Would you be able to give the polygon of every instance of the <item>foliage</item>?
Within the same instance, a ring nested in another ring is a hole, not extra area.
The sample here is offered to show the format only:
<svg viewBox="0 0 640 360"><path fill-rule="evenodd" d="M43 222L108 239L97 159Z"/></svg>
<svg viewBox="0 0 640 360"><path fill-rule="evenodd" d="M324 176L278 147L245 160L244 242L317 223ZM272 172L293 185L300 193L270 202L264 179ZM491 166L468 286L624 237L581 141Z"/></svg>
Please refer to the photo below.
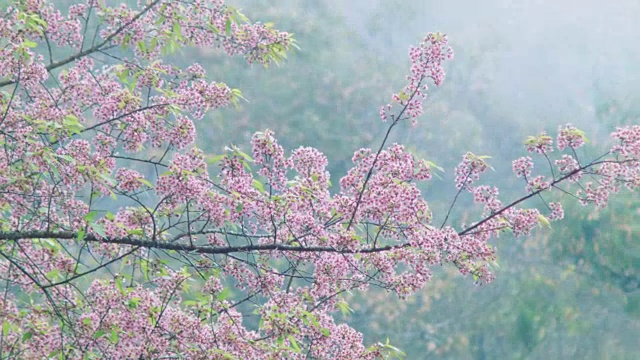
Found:
<svg viewBox="0 0 640 360"><path fill-rule="evenodd" d="M240 145L248 142L256 129L271 128L279 137L279 142L284 148L293 149L302 144L322 150L329 162L327 169L336 179L345 174L350 166L350 154L354 149L372 146L382 130L370 126L370 119L377 117L377 108L393 88L389 81L394 80L400 87L404 70L399 71L398 66L384 63L347 26L346 20L335 14L335 4L325 1L305 3L279 1L240 1L247 13L274 21L280 26L294 33L301 47L287 61L286 66L272 67L267 72L258 67L248 67L240 59L228 57L213 51L205 49L189 57L201 63L208 73L223 78L229 84L241 88L247 101L240 101L237 107L229 107L211 114L198 138L197 144L205 151L219 153L230 143ZM409 132L398 128L395 139ZM339 183L333 181L331 191L339 191ZM378 68L379 72L371 73L371 67ZM176 55L176 62L184 58ZM407 61L403 52L401 59Z"/></svg>
<svg viewBox="0 0 640 360"><path fill-rule="evenodd" d="M0 351L5 358L374 358L402 354L387 342L364 346L361 333L333 318L333 311L350 311L343 295L374 285L406 298L427 284L433 267L448 263L480 284L491 280L495 251L488 241L507 231L521 237L564 216L560 203L552 202L542 209L520 207L523 202L556 189L580 199L583 204L604 207L610 194L640 186L640 126L622 127L612 134L616 143L609 151L589 162L575 152L587 142L584 133L570 125L560 127L556 139L543 133L526 141L529 152L547 166L546 175L533 174L534 158L522 157L513 162L513 172L525 181L525 196L503 203L496 187L476 184L490 167L490 157L466 153L455 171L456 199L468 193L483 211L480 217L456 227L447 222L455 199L441 224L433 224L431 211L416 184L431 179L433 163L415 157L399 144L387 144L391 132L403 123L418 123L430 81L439 86L444 80L443 62L454 56L445 35L433 32L409 52L411 67L406 85L379 109L387 130L377 149L358 149L353 156L353 165L339 181L339 191L331 193L327 158L315 148L300 147L287 156L270 129L253 134L250 153L230 145L222 155L208 155L193 145L197 134L194 124L208 112L242 100L241 92L218 82L209 82L201 65L178 66L170 62L172 52L185 47L218 47L228 55L242 55L249 62L267 65L283 61L295 45L292 35L274 29L271 24L251 23L242 13L219 2L146 0L137 7L113 6L93 0L71 6L66 15L42 0L16 1L0 19L0 114L0 271L5 290L0 305L2 324ZM531 320L523 318L522 332L529 332ZM67 48L72 55L60 57L59 48Z"/></svg>

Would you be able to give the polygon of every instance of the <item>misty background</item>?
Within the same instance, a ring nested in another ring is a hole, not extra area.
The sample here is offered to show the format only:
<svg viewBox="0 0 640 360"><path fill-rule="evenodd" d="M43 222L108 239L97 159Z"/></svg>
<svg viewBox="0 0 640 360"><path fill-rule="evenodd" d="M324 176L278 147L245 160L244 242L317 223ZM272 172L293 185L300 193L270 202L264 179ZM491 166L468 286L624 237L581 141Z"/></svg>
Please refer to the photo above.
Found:
<svg viewBox="0 0 640 360"><path fill-rule="evenodd" d="M523 139L544 130L554 136L559 125L571 123L585 131L591 143L578 155L585 160L601 154L609 143L608 134L619 125L640 123L640 1L460 1L293 1L232 0L227 3L240 8L253 20L275 23L276 28L294 33L300 47L285 63L267 69L247 65L240 59L229 59L213 50L197 55L213 79L241 89L248 100L238 108L215 112L200 129L200 145L211 152L219 152L231 142L247 149L252 133L267 128L274 129L280 142L289 151L301 146L314 146L328 155L334 188L349 167L352 153L360 147L377 147L386 128L379 120L378 108L403 86L409 66L408 47L416 44L429 32L446 32L456 57L446 65L447 78L440 88L431 87L425 113L415 129L406 124L396 128L392 140L405 144L414 154L432 160L446 171L422 188L434 212L434 221L439 224L454 195L452 170L466 151L492 156L490 163L496 170L484 177L484 183L500 186L503 200L513 199L524 194L524 182L511 176L511 160L524 155ZM547 359L551 358L636 359L640 351L640 243L640 195L626 193L614 198L607 210L598 213L578 206L574 200L564 197L566 219L523 240L503 236L494 244L499 251L497 278L491 285L478 287L449 267L438 268L425 290L405 301L375 288L365 295L354 293L349 300L353 313L338 318L356 327L369 343L388 340L407 354L407 359ZM454 226L480 213L464 198L454 212ZM533 200L529 206L545 206Z"/></svg>

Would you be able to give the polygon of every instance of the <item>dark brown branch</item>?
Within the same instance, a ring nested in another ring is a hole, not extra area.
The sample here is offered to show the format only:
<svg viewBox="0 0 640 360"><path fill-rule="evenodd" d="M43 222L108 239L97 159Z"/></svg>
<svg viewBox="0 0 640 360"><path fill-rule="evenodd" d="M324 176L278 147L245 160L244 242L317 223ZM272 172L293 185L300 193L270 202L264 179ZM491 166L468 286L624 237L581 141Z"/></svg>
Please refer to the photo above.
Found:
<svg viewBox="0 0 640 360"><path fill-rule="evenodd" d="M312 252L325 252L350 254L357 253L371 253L387 251L408 246L410 244L406 244L367 249L354 250L350 249L343 249L325 246L298 246L282 244L267 244L219 247L201 245L181 244L166 242L161 242L131 237L109 238L100 239L90 234L85 236L82 240L88 242L93 242L126 245L152 249L172 250L176 251L189 252L204 254L227 254L258 251ZM57 232L53 231L29 231L27 232L0 232L0 240L17 241L28 239L59 239L74 240L78 238L78 234L74 232L66 231ZM195 233L191 235L199 235Z"/></svg>

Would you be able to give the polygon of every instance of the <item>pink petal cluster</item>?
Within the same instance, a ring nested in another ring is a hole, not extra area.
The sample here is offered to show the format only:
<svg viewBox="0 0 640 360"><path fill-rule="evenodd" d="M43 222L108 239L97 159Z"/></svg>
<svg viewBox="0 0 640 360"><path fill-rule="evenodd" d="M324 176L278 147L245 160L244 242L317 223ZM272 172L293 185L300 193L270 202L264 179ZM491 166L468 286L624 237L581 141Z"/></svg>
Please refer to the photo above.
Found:
<svg viewBox="0 0 640 360"><path fill-rule="evenodd" d="M563 150L568 147L573 149L577 149L585 144L585 137L582 131L570 124L559 127L559 132L557 138L557 146L559 150Z"/></svg>
<svg viewBox="0 0 640 360"><path fill-rule="evenodd" d="M547 135L547 133L543 131L537 136L533 136L529 137L525 143L528 152L533 153L543 154L547 154L553 151L553 138Z"/></svg>
<svg viewBox="0 0 640 360"><path fill-rule="evenodd" d="M445 76L445 72L442 64L447 60L453 59L453 51L448 44L448 39L446 35L439 33L429 33L417 47L411 47L409 51L409 56L412 64L410 74L406 77L409 83L398 93L392 95L392 101L404 108L398 116L392 115L393 104L388 104L380 108L380 117L385 122L390 116L394 122L401 120L403 115L410 119L413 125L417 125L417 119L423 112L422 104L426 98L428 87L425 80L431 79L437 87L444 81Z"/></svg>
<svg viewBox="0 0 640 360"><path fill-rule="evenodd" d="M512 162L512 168L517 177L527 177L531 175L531 170L533 167L533 161L531 157L522 157L517 159Z"/></svg>
<svg viewBox="0 0 640 360"><path fill-rule="evenodd" d="M473 153L467 152L463 157L462 162L456 167L455 172L456 177L455 182L457 189L470 189L471 184L480 179L480 175L488 169L488 165L484 158L474 155Z"/></svg>

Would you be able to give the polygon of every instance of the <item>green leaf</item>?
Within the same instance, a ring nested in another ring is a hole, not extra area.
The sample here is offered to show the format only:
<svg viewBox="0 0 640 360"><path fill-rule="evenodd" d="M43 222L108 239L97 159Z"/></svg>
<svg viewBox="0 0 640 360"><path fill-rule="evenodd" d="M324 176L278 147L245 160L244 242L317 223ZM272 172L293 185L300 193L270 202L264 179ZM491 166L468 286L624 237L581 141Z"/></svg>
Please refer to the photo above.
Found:
<svg viewBox="0 0 640 360"><path fill-rule="evenodd" d="M130 235L140 236L144 235L144 231L141 229L129 229L131 230L127 230L127 234Z"/></svg>
<svg viewBox="0 0 640 360"><path fill-rule="evenodd" d="M84 220L88 222L93 222L96 217L98 213L97 211L91 211L84 216Z"/></svg>
<svg viewBox="0 0 640 360"><path fill-rule="evenodd" d="M151 48L151 51L155 50L158 45L158 38L153 37L155 38L151 39L151 43L149 47Z"/></svg>
<svg viewBox="0 0 640 360"><path fill-rule="evenodd" d="M137 44L138 47L141 53L147 53L146 43L143 41L139 41Z"/></svg>
<svg viewBox="0 0 640 360"><path fill-rule="evenodd" d="M123 278L121 277L117 277L115 280L115 284L117 289L123 294L125 293L124 289L122 285L123 281Z"/></svg>
<svg viewBox="0 0 640 360"><path fill-rule="evenodd" d="M383 344L383 348L389 351L391 357L399 359L402 359L406 357L406 354L402 351L389 343L388 337L385 344Z"/></svg>
<svg viewBox="0 0 640 360"><path fill-rule="evenodd" d="M22 43L22 45L27 46L25 47L33 48L37 47L37 43L30 40L24 40Z"/></svg>
<svg viewBox="0 0 640 360"><path fill-rule="evenodd" d="M225 26L225 32L227 36L230 36L231 34L231 20L229 17L226 21Z"/></svg>
<svg viewBox="0 0 640 360"><path fill-rule="evenodd" d="M29 331L29 332L24 333L21 340L23 342L25 342L32 338L33 333Z"/></svg>
<svg viewBox="0 0 640 360"><path fill-rule="evenodd" d="M238 101L240 99L245 101L249 101L247 99L242 96L242 92L238 89L231 89L231 101L235 108L237 109L239 108Z"/></svg>
<svg viewBox="0 0 640 360"><path fill-rule="evenodd" d="M431 161L427 160L423 160L423 161L427 167L431 169L435 169L443 173L445 172L444 168L443 168L439 166L435 163Z"/></svg>
<svg viewBox="0 0 640 360"><path fill-rule="evenodd" d="M191 307L196 306L200 304L201 304L201 302L196 300L186 300L182 302L182 306L183 305L187 307Z"/></svg>
<svg viewBox="0 0 640 360"><path fill-rule="evenodd" d="M220 301L226 300L231 294L231 290L228 288L224 288L216 297L217 300Z"/></svg>
<svg viewBox="0 0 640 360"><path fill-rule="evenodd" d="M121 65L120 65L116 67L116 75L121 82L125 84L128 83L129 70L123 66Z"/></svg>
<svg viewBox="0 0 640 360"><path fill-rule="evenodd" d="M47 359L52 359L56 357L57 356L62 359L65 359L63 358L63 354L60 349L61 348L57 348L57 349L53 351L47 355Z"/></svg>
<svg viewBox="0 0 640 360"><path fill-rule="evenodd" d="M232 148L234 155L238 155L240 156L249 162L253 162L253 158L249 155L242 151L237 147L233 146L235 147Z"/></svg>
<svg viewBox="0 0 640 360"><path fill-rule="evenodd" d="M55 252L59 251L60 245L55 241L51 239L45 239L43 240L42 241L42 246L54 252Z"/></svg>
<svg viewBox="0 0 640 360"><path fill-rule="evenodd" d="M262 193L266 192L265 191L264 187L262 183L256 179L253 179L252 182L253 187L255 188Z"/></svg>
<svg viewBox="0 0 640 360"><path fill-rule="evenodd" d="M349 306L347 302L343 300L337 302L336 305L343 315L346 316L353 312L353 311Z"/></svg>
<svg viewBox="0 0 640 360"><path fill-rule="evenodd" d="M249 22L249 20L240 10L233 8L232 10L234 14L234 18L236 19L236 22Z"/></svg>
<svg viewBox="0 0 640 360"><path fill-rule="evenodd" d="M112 186L115 186L117 183L115 179L104 173L100 173L99 176L108 184Z"/></svg>
<svg viewBox="0 0 640 360"><path fill-rule="evenodd" d="M128 44L129 44L132 38L130 34L126 34L123 39L122 45L121 47L122 49L126 49Z"/></svg>
<svg viewBox="0 0 640 360"><path fill-rule="evenodd" d="M45 277L50 280L53 280L58 278L59 276L59 269L53 269L47 273Z"/></svg>
<svg viewBox="0 0 640 360"><path fill-rule="evenodd" d="M7 337L9 335L10 331L10 324L7 319L3 323L2 329L2 333L4 337Z"/></svg>
<svg viewBox="0 0 640 360"><path fill-rule="evenodd" d="M159 25L163 24L166 20L166 17L163 15L161 15L158 19L157 21L156 19L155 25ZM164 11L161 6L160 14L161 13L165 12ZM163 4L163 6L166 10L166 4Z"/></svg>
<svg viewBox="0 0 640 360"><path fill-rule="evenodd" d="M31 55L26 51L26 47L17 47L13 53L14 57L15 61L24 61L29 62L31 59Z"/></svg>
<svg viewBox="0 0 640 360"><path fill-rule="evenodd" d="M103 225L99 224L92 224L91 228L93 232L94 232L105 239L107 237L106 232L106 230Z"/></svg>
<svg viewBox="0 0 640 360"><path fill-rule="evenodd" d="M80 134L84 128L84 126L80 123L78 118L74 115L72 114L68 114L64 117L63 122L63 126L65 130L67 130L68 135L76 134Z"/></svg>
<svg viewBox="0 0 640 360"><path fill-rule="evenodd" d="M149 181L143 178L139 178L138 181L139 182L146 186L150 188L153 188L153 184Z"/></svg>
<svg viewBox="0 0 640 360"><path fill-rule="evenodd" d="M541 214L539 214L538 217L538 222L542 225L546 227L551 228L551 226L550 222L548 218Z"/></svg>
<svg viewBox="0 0 640 360"><path fill-rule="evenodd" d="M225 154L222 154L218 155L212 156L207 159L207 163L212 164L212 163L216 163L223 159L226 155Z"/></svg>
<svg viewBox="0 0 640 360"><path fill-rule="evenodd" d="M141 299L141 298L138 297L130 299L127 303L127 307L130 309L134 309L138 307L140 303Z"/></svg>
<svg viewBox="0 0 640 360"><path fill-rule="evenodd" d="M319 321L318 321L316 316L312 313L311 312L307 312L307 317L311 322L311 324L315 327L320 327L320 325Z"/></svg>
<svg viewBox="0 0 640 360"><path fill-rule="evenodd" d="M177 21L176 20L173 24L172 29L172 34L176 39L180 39L182 38L181 31L181 26L179 22Z"/></svg>
<svg viewBox="0 0 640 360"><path fill-rule="evenodd" d="M104 329L100 329L94 333L92 337L94 340L99 338L105 335L106 331Z"/></svg>
<svg viewBox="0 0 640 360"><path fill-rule="evenodd" d="M291 346L295 352L300 353L301 351L301 349L293 335L288 335L288 337L287 337Z"/></svg>
<svg viewBox="0 0 640 360"><path fill-rule="evenodd" d="M111 331L109 339L112 344L114 344L118 343L118 338L119 340L118 334L116 330L112 328Z"/></svg>
<svg viewBox="0 0 640 360"><path fill-rule="evenodd" d="M54 153L53 155L61 159L68 161L70 163L74 164L76 162L74 158L68 155L62 154L63 155Z"/></svg>

